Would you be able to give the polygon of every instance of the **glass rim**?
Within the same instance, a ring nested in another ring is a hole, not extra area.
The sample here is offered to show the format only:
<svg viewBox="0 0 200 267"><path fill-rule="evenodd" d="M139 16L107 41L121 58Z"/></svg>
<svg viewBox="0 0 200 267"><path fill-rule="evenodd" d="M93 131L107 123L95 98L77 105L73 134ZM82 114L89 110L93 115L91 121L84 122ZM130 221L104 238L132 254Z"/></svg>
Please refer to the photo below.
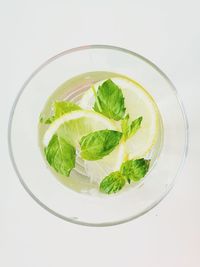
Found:
<svg viewBox="0 0 200 267"><path fill-rule="evenodd" d="M16 96L10 112L8 124L8 146L9 154L14 170L17 175L20 182L26 191L39 205L52 214L57 217L69 222L79 225L94 227L101 227L118 225L127 222L131 221L143 215L158 205L169 193L174 186L176 179L178 175L182 169L186 159L188 153L189 141L189 125L188 120L183 103L179 96L176 88L174 85L164 72L152 62L139 54L124 48L119 47L110 45L95 44L91 45L87 45L71 48L59 53L52 57L48 59L37 68L32 73L24 83ZM25 90L27 86L31 81L41 70L54 61L59 58L68 54L74 53L80 51L87 50L91 49L102 49L113 50L125 53L131 56L137 57L149 65L159 73L170 86L170 87L174 92L180 108L184 124L185 135L184 146L184 150L182 154L182 158L178 168L174 176L173 182L171 184L164 194L150 205L144 210L135 215L129 217L118 221L102 223L86 223L88 222L74 220L58 213L53 210L46 205L37 198L32 192L26 184L23 179L17 166L13 152L12 146L11 135L12 123L15 109L21 96Z"/></svg>

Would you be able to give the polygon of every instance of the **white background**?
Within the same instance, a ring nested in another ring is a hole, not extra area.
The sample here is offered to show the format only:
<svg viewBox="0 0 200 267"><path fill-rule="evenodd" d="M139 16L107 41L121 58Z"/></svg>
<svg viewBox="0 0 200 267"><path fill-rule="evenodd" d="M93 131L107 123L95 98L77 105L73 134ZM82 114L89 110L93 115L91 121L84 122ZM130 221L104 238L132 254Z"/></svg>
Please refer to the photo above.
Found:
<svg viewBox="0 0 200 267"><path fill-rule="evenodd" d="M199 152L200 146L200 9L198 0L137 1L131 0L116 1L90 0L78 1L74 0L56 1L0 0L0 7L0 103L0 236L0 267L34 267L77 266L98 267L102 266L173 267L200 267L200 168ZM50 57L66 49L87 44L109 44L124 47L134 51L148 58L160 67L170 78L174 82L185 105L190 125L190 144L188 158L181 174L178 179L175 187L163 202L147 214L134 221L122 225L105 228L95 228L73 225L55 217L43 209L30 198L19 182L10 162L7 144L7 128L9 113L14 100L22 84L36 67Z"/></svg>

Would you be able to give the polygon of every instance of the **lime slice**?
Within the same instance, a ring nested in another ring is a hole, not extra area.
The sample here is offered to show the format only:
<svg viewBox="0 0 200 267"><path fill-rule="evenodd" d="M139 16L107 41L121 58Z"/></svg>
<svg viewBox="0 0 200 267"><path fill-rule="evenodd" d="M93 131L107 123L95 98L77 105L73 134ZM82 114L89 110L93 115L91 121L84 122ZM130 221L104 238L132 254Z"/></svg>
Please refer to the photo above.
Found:
<svg viewBox="0 0 200 267"><path fill-rule="evenodd" d="M81 137L95 131L106 129L113 130L119 130L114 123L104 116L98 113L92 111L78 110L66 114L56 120L51 124L47 130L44 135L43 142L44 146L46 147L54 134L59 132L59 135L64 137L66 141L76 147L77 151L77 162L83 161L79 157L80 146L79 143ZM90 177L91 181L99 183L103 178L111 172L119 169L124 159L125 155L125 146L122 142L116 149L107 156L100 160L96 161L84 161L85 171L87 176Z"/></svg>
<svg viewBox="0 0 200 267"><path fill-rule="evenodd" d="M111 80L121 88L125 99L126 112L130 115L130 119L133 120L141 116L143 117L141 127L134 136L127 140L126 144L126 148L129 158L136 158L143 157L148 154L148 153L156 142L157 138L159 122L159 114L158 109L152 97L148 94L146 90L136 82L125 78L118 77L116 78L111 78ZM93 106L95 101L94 96L92 89L89 89L83 96L79 104L82 108L86 109L91 110ZM103 83L106 80L98 82L93 87L97 90L99 85ZM115 124L119 126L118 122Z"/></svg>

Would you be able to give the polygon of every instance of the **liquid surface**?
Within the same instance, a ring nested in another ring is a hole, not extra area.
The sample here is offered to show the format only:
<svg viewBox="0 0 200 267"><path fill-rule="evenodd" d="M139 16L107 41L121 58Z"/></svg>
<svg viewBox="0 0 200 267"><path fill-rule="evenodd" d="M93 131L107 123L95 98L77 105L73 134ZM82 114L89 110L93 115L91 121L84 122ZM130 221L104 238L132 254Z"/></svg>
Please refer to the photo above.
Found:
<svg viewBox="0 0 200 267"><path fill-rule="evenodd" d="M89 89L91 85L99 81L106 79L115 77L119 77L127 79L128 78L115 73L107 72L92 72L88 73L85 73L68 80L56 89L54 93L49 97L41 113L43 117L49 118L52 114L52 104L56 101L70 101L79 104L80 101L84 93ZM98 184L91 181L90 177L88 177L85 171L84 165L84 161L77 155L75 168L71 171L70 177L66 177L61 175L56 172L49 166L48 167L57 179L64 185L68 187L77 192L85 193L93 195L97 194L99 190ZM161 149L163 135L161 117L159 120L157 141L147 156L147 158L151 158L151 167L152 169L155 165ZM49 125L39 123L39 145L42 153L44 156L43 136ZM145 181L146 178L139 183L134 183L130 186L126 186L124 190L128 190L130 188L141 186ZM48 165L45 158L44 159L45 163Z"/></svg>

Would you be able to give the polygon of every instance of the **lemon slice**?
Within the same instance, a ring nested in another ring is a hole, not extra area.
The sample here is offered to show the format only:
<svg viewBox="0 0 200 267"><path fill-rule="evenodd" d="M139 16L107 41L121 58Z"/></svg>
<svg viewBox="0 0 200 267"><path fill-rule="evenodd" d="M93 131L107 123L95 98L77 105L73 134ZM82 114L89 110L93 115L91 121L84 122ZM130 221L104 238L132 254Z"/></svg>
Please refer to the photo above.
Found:
<svg viewBox="0 0 200 267"><path fill-rule="evenodd" d="M128 79L119 77L111 78L112 81L120 87L122 91L125 98L125 103L126 111L130 116L130 120L133 120L141 116L143 117L141 127L134 136L127 140L126 144L126 148L129 158L136 158L143 157L148 154L148 153L156 142L158 133L159 125L159 114L158 109L153 99L143 87L138 84L138 83ZM86 109L91 110L94 104L95 98L92 89L88 89L88 90L83 96L79 104L82 108ZM105 80L99 82L94 85L95 90L97 90L99 85L101 85ZM119 125L119 122L116 122L116 125Z"/></svg>
<svg viewBox="0 0 200 267"><path fill-rule="evenodd" d="M92 132L105 129L114 130L118 130L114 123L104 116L98 113L91 111L79 110L77 111L73 111L64 115L53 122L49 127L45 133L43 139L43 143L45 147L47 146L52 137L55 133L59 133L59 135L64 137L66 141L76 147L77 151L77 162L82 162L79 156L80 148L79 142L82 136L86 135ZM103 178L111 172L119 169L124 159L125 155L125 146L122 142L118 147L107 156L100 160L96 161L84 161L85 171L87 176L90 177L91 181L99 183Z"/></svg>

